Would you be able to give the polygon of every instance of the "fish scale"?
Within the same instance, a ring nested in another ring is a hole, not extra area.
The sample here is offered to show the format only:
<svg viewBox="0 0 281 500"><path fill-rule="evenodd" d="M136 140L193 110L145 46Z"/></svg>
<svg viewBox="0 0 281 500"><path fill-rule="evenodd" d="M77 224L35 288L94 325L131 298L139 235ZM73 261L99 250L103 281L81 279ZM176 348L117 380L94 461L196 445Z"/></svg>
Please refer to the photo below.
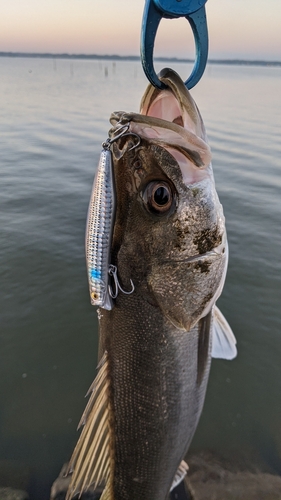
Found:
<svg viewBox="0 0 281 500"><path fill-rule="evenodd" d="M197 381L197 366L203 362L199 355L199 339L202 323L196 325L191 331L180 334L177 328L173 328L160 312L146 302L137 293L131 299L123 296L118 297L118 306L110 312L104 311L99 323L103 333L101 341L104 349L111 353L109 360L112 383L112 405L116 408L114 437L115 441L114 452L114 481L112 498L125 500L149 498L155 500L163 500L168 497L170 487L178 466L183 458L195 431L204 400L210 365L210 341L206 339L207 350L202 379L199 385ZM135 314L136 306L140 311Z"/></svg>

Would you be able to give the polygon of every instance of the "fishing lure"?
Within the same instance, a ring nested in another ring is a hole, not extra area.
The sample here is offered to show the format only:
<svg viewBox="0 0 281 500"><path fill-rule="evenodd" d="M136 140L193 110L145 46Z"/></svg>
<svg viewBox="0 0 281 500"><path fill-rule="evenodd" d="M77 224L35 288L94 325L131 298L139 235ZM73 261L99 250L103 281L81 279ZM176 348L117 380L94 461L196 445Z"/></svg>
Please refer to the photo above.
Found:
<svg viewBox="0 0 281 500"><path fill-rule="evenodd" d="M98 167L94 182L89 206L86 231L86 258L90 296L92 305L96 305L104 308L108 310L112 309L113 303L108 291L108 284L109 276L108 272L110 263L110 251L113 225L115 214L115 207L116 203L115 196L114 179L110 146L110 140L103 143Z"/></svg>
<svg viewBox="0 0 281 500"><path fill-rule="evenodd" d="M131 294L134 290L134 286L131 280L131 289L128 293L122 289L118 280L117 273L117 267L110 264L110 255L112 236L115 218L116 204L116 199L112 155L110 148L112 143L125 135L137 135L131 132L127 133L129 126L127 123L116 130L117 134L103 143L97 171L94 182L89 205L86 230L86 258L91 304L109 310L113 308L114 304L112 299L117 297L119 290L126 294ZM112 277L115 285L114 292L109 283L110 277ZM134 149L139 143L129 149Z"/></svg>

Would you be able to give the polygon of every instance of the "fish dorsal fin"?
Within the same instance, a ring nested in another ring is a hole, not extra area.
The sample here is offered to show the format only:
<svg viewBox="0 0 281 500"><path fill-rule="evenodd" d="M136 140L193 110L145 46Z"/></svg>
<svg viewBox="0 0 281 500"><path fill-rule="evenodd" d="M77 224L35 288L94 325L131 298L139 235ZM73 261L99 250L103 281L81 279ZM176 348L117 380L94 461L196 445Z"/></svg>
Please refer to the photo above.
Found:
<svg viewBox="0 0 281 500"><path fill-rule="evenodd" d="M216 305L213 310L213 329L212 352L212 357L230 360L236 357L237 353L236 340L231 328L223 315Z"/></svg>
<svg viewBox="0 0 281 500"><path fill-rule="evenodd" d="M88 489L93 483L95 487L103 483L108 481L110 471L109 434L109 411L108 394L109 388L108 365L107 353L105 352L98 367L99 371L97 376L90 388L87 394L91 393L88 403L80 421L78 428L83 425L84 427L75 448L69 464L68 472L73 471L69 488L67 493L66 500L70 500L73 496L79 492L81 493ZM109 491L108 484L105 489L104 494Z"/></svg>
<svg viewBox="0 0 281 500"><path fill-rule="evenodd" d="M174 478L172 485L170 489L170 492L179 485L186 475L189 468L186 462L183 459L180 464Z"/></svg>

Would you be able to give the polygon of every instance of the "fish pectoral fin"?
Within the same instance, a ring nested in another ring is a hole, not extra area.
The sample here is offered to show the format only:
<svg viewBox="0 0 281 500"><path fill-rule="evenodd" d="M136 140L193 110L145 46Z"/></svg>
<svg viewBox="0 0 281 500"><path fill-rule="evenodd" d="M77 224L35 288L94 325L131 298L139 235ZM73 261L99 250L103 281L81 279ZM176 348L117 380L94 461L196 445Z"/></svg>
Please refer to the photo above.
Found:
<svg viewBox="0 0 281 500"><path fill-rule="evenodd" d="M236 339L227 321L217 306L215 306L213 310L213 329L212 352L212 358L219 358L228 360L232 360L237 356Z"/></svg>
<svg viewBox="0 0 281 500"><path fill-rule="evenodd" d="M186 475L189 468L186 462L183 459L180 464L174 478L172 485L170 489L170 492L179 485Z"/></svg>
<svg viewBox="0 0 281 500"><path fill-rule="evenodd" d="M99 365L99 372L88 392L92 394L80 421L78 428L82 425L84 426L69 463L68 473L72 472L72 476L66 498L66 500L70 500L73 496L79 492L81 494L93 484L96 486L107 482L110 472L109 433L109 410L108 395L109 387L108 364L107 354L106 351ZM104 493L109 490L107 484Z"/></svg>

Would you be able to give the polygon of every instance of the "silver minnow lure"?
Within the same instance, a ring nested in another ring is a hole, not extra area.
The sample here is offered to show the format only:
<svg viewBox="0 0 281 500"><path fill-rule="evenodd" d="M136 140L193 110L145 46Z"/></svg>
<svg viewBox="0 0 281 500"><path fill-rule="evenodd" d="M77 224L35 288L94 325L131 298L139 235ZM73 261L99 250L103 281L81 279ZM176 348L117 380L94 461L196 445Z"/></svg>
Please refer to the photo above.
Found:
<svg viewBox="0 0 281 500"><path fill-rule="evenodd" d="M110 295L108 284L109 277L110 255L111 241L115 215L115 207L116 203L115 198L114 178L110 146L111 142L108 140L103 143L99 163L94 182L89 205L86 232L86 258L91 304L110 310L113 308L113 302Z"/></svg>
<svg viewBox="0 0 281 500"><path fill-rule="evenodd" d="M126 291L122 289L118 280L117 273L117 267L110 264L110 255L112 235L114 225L116 205L116 201L112 155L110 148L111 144L124 135L131 135L137 137L138 143L131 147L131 149L138 146L140 139L137 135L131 132L127 133L130 125L126 124L116 129L117 135L110 139L109 138L103 143L99 163L94 182L89 205L86 230L86 258L91 304L109 310L113 308L114 304L112 299L117 297L119 290L128 295L134 292L134 286L131 280L131 291ZM109 276L113 277L114 287L114 291L109 284Z"/></svg>

